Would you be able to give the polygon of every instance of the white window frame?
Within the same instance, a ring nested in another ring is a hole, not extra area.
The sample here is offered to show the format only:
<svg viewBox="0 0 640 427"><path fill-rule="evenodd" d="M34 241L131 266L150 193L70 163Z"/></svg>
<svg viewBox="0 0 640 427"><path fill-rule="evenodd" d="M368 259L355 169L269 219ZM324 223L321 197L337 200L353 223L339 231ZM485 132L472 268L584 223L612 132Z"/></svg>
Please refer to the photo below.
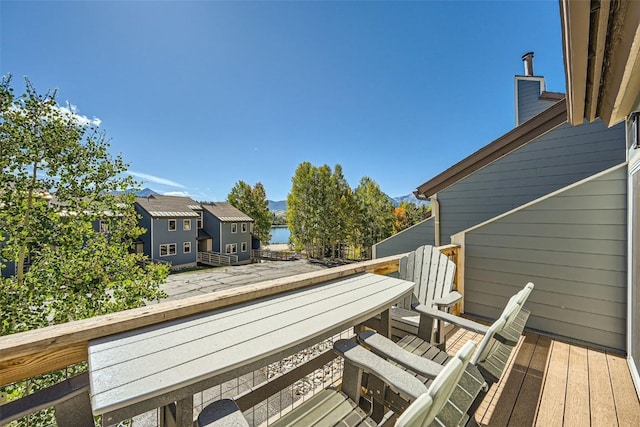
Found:
<svg viewBox="0 0 640 427"><path fill-rule="evenodd" d="M175 219L168 219L168 231L176 231L177 229L177 220ZM171 225L173 222L173 230L171 226Z"/></svg>
<svg viewBox="0 0 640 427"><path fill-rule="evenodd" d="M226 244L225 249L225 253L228 254L236 254L237 252L237 243L234 243L230 244Z"/></svg>
<svg viewBox="0 0 640 427"><path fill-rule="evenodd" d="M242 233L246 233L248 230L247 223L242 223L241 226L241 231Z"/></svg>
<svg viewBox="0 0 640 427"><path fill-rule="evenodd" d="M197 220L197 227L198 229L202 229L203 227L203 211L198 211L198 214L199 216Z"/></svg>
<svg viewBox="0 0 640 427"><path fill-rule="evenodd" d="M242 242L241 245L241 251L243 252L247 252L247 242Z"/></svg>
<svg viewBox="0 0 640 427"><path fill-rule="evenodd" d="M183 231L190 231L192 226L192 224L191 219L183 219Z"/></svg>
<svg viewBox="0 0 640 427"><path fill-rule="evenodd" d="M99 231L102 233L108 233L109 231L109 224L107 221L101 220L99 222Z"/></svg>
<svg viewBox="0 0 640 427"><path fill-rule="evenodd" d="M186 254L191 253L191 242L183 242L183 253Z"/></svg>
<svg viewBox="0 0 640 427"><path fill-rule="evenodd" d="M171 256L175 256L177 253L177 247L176 243L169 243L165 244L161 244L160 247L160 256L162 257ZM163 248L164 248L166 252L163 256ZM171 249L173 246L173 253L171 253Z"/></svg>
<svg viewBox="0 0 640 427"><path fill-rule="evenodd" d="M237 223L232 223L231 226L231 233L237 233L238 227L237 228Z"/></svg>

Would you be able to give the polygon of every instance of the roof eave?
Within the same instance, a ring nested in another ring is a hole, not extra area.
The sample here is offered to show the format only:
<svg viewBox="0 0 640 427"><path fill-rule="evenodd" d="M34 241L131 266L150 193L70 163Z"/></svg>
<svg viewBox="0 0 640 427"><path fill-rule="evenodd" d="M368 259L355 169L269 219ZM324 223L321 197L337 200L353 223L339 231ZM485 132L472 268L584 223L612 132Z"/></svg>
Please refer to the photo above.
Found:
<svg viewBox="0 0 640 427"><path fill-rule="evenodd" d="M600 117L607 126L612 126L624 120L639 103L640 81L637 77L640 73L640 2L617 2L613 8L609 1L600 1L597 7L591 7L591 2L560 0L563 42L569 121L574 125L581 124L585 118L591 122Z"/></svg>
<svg viewBox="0 0 640 427"><path fill-rule="evenodd" d="M414 193L417 197L429 197L457 182L483 167L567 121L566 101L562 100L532 118L469 156L433 178L419 186Z"/></svg>

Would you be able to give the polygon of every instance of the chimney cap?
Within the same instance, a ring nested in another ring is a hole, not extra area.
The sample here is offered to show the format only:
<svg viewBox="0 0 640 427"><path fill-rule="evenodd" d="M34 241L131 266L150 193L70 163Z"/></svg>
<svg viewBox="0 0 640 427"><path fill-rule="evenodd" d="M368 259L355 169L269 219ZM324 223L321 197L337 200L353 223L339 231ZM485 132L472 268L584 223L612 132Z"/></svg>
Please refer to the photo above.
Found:
<svg viewBox="0 0 640 427"><path fill-rule="evenodd" d="M532 52L526 52L522 57L522 59L524 63L525 72L525 76L532 76L534 75L533 66L533 61L534 53Z"/></svg>

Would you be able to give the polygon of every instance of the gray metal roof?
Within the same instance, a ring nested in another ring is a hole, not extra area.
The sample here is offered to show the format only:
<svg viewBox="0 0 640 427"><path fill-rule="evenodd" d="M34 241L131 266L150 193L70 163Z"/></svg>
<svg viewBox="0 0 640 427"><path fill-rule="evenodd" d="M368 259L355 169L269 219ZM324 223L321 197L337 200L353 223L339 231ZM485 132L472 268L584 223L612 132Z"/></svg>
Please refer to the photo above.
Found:
<svg viewBox="0 0 640 427"><path fill-rule="evenodd" d="M148 197L136 197L136 203L153 217L165 217L169 218L174 217L199 217L198 213L194 212L194 208L199 207L197 202L187 197L152 195Z"/></svg>
<svg viewBox="0 0 640 427"><path fill-rule="evenodd" d="M209 212L215 216L223 222L253 222L253 219L241 211L228 203L220 202L219 203L203 204L202 207Z"/></svg>

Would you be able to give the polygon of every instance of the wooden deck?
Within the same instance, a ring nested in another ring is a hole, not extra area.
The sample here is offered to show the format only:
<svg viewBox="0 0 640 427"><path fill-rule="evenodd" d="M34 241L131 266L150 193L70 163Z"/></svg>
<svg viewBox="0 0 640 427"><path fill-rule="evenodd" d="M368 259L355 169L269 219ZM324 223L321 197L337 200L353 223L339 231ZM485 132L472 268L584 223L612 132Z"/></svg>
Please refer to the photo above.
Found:
<svg viewBox="0 0 640 427"><path fill-rule="evenodd" d="M640 404L624 357L551 339L534 333L527 333L521 339L510 361L507 373L499 383L493 385L476 414L476 421L483 426L640 426ZM459 329L448 340L448 353L456 352L469 338L478 343L483 336Z"/></svg>

